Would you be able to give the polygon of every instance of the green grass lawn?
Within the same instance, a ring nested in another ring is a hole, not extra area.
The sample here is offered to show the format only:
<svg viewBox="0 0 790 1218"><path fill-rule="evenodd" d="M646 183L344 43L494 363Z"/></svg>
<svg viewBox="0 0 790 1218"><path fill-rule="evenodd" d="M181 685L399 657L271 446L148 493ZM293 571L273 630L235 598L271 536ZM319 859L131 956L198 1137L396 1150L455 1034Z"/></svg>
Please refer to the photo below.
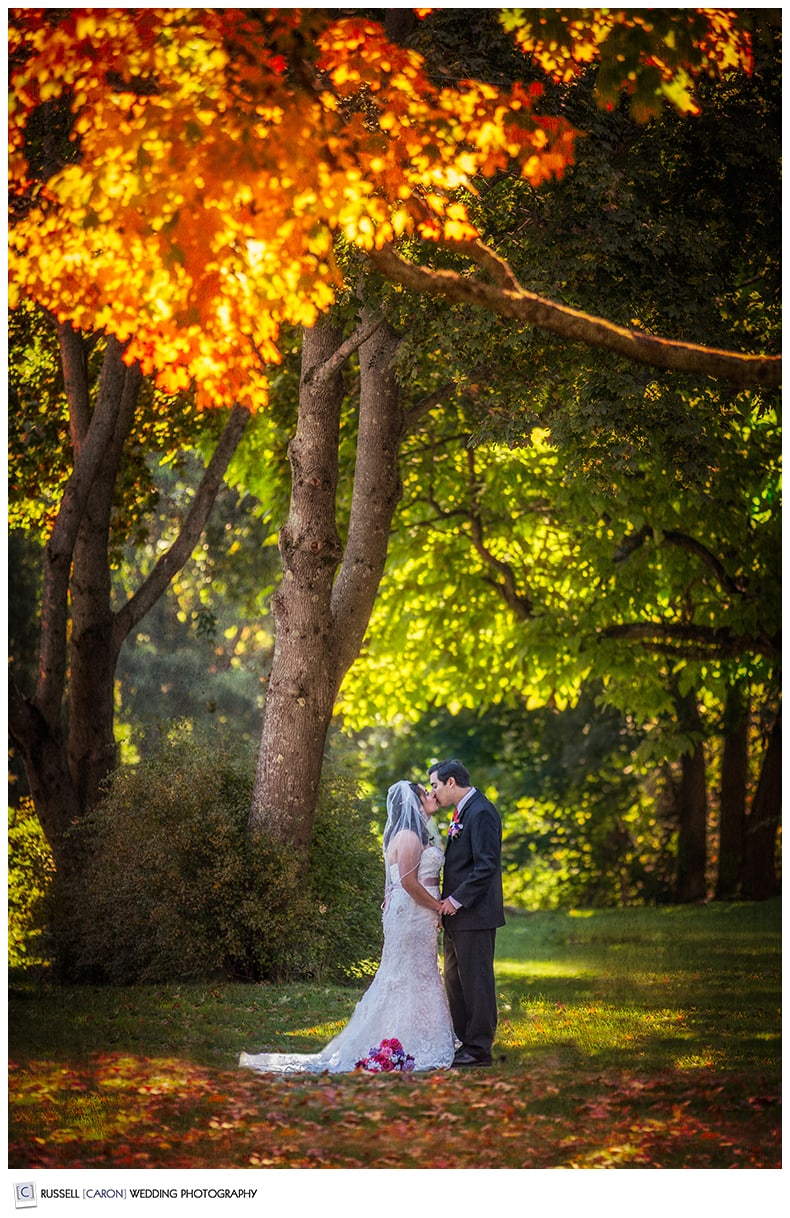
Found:
<svg viewBox="0 0 790 1218"><path fill-rule="evenodd" d="M266 1078L235 1068L240 1049L317 1049L341 1027L364 986L202 984L120 988L55 987L19 974L12 976L9 1007L9 1168L473 1167L478 1168L660 1167L665 1168L772 1168L780 1166L780 905L776 903L512 915L498 938L497 964L500 1022L493 1069L420 1075Z"/></svg>

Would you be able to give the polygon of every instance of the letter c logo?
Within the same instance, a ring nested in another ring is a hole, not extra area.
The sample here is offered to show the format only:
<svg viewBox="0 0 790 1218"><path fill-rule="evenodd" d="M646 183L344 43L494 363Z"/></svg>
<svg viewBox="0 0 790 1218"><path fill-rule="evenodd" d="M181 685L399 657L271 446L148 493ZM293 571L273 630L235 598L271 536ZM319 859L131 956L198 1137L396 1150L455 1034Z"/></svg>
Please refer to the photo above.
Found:
<svg viewBox="0 0 790 1218"><path fill-rule="evenodd" d="M15 1185L15 1199L17 1208L22 1208L36 1205L35 1185L31 1182L27 1182Z"/></svg>

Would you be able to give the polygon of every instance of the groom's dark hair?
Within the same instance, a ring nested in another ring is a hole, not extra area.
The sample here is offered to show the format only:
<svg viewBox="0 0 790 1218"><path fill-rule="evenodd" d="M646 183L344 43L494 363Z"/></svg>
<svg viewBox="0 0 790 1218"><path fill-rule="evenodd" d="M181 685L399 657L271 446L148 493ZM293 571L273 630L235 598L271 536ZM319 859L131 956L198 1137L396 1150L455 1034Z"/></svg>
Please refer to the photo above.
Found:
<svg viewBox="0 0 790 1218"><path fill-rule="evenodd" d="M448 760L431 765L429 769L429 775L435 773L438 775L440 781L444 783L452 776L459 787L468 787L472 785L470 775L465 766L459 760Z"/></svg>

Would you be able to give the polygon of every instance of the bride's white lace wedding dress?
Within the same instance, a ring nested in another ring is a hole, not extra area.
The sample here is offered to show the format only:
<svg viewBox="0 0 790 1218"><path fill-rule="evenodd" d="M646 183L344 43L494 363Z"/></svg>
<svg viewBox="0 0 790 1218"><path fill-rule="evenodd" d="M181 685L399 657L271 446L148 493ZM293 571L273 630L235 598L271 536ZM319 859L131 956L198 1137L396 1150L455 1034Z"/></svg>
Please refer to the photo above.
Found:
<svg viewBox="0 0 790 1218"><path fill-rule="evenodd" d="M339 1073L351 1070L386 1038L398 1038L407 1054L413 1056L415 1071L450 1067L456 1046L447 1000L438 964L437 913L418 904L400 884L396 863L387 867L388 886L383 915L384 943L380 965L373 981L355 1009L347 1025L318 1053L241 1053L239 1065L264 1073ZM422 852L417 873L419 881L438 899L439 891L438 877L443 863L443 851L431 843Z"/></svg>

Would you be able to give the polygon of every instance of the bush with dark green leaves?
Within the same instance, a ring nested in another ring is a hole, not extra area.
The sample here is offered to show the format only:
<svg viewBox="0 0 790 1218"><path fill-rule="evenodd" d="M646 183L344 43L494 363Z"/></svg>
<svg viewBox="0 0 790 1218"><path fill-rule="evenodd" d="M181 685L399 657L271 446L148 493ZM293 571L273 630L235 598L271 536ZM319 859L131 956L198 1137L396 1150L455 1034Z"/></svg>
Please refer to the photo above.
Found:
<svg viewBox="0 0 790 1218"><path fill-rule="evenodd" d="M118 770L105 799L82 828L85 864L78 882L61 894L78 914L76 943L69 952L71 972L84 979L102 979L117 984L217 977L248 980L345 979L366 971L380 953L383 864L368 812L349 782L335 773L324 780L319 800L313 846L307 872L295 852L247 833L255 759L214 743L178 735L165 742L155 758Z"/></svg>

